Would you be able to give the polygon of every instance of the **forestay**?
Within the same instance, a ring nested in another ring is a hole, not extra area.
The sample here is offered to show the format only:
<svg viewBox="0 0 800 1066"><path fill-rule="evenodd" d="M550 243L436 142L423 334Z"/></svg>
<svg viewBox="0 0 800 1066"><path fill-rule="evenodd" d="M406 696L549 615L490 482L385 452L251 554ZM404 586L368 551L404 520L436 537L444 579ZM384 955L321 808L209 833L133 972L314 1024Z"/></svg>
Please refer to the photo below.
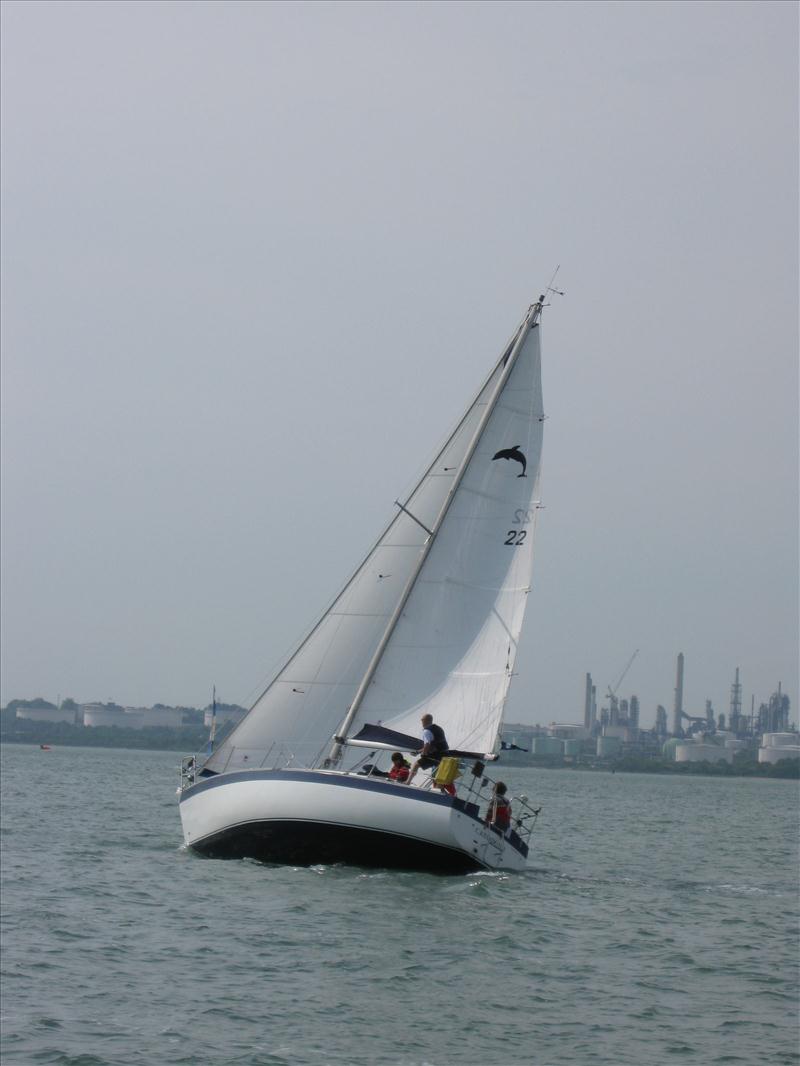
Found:
<svg viewBox="0 0 800 1066"><path fill-rule="evenodd" d="M531 330L529 316L515 335L459 424L347 584L236 728L205 764L213 772L287 763L310 767L325 753L347 713L417 568L486 412L496 402L479 447L468 466L406 606L401 625L396 626L358 719L409 719L416 734L415 710L429 699L440 719L447 699L460 708L452 729L488 738L497 725L519 631L530 572L531 503L538 474L541 439L538 328ZM490 461L495 441L498 449L519 444L527 459L527 477L516 478L521 465L514 461ZM433 612L418 635L409 618L420 619L427 609ZM466 703L475 697L491 701L467 713ZM494 551L495 533L502 525L507 534ZM492 659L502 643L501 665ZM517 353L510 377L506 367ZM404 669L417 676L402 678Z"/></svg>

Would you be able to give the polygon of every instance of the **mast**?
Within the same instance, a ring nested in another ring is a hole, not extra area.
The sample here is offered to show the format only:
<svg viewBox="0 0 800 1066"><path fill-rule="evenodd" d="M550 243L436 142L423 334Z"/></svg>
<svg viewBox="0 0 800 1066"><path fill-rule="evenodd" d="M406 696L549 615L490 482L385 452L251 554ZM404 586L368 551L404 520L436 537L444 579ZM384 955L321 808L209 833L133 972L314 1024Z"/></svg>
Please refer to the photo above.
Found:
<svg viewBox="0 0 800 1066"><path fill-rule="evenodd" d="M538 323L544 304L545 295L541 295L536 303L531 305L517 334L510 352L504 356L505 365L461 462L452 484L413 570L356 692L347 714L334 738L333 746L323 765L327 768L335 765L340 761L343 747L350 729L427 558L495 407L513 369L518 355L530 330Z"/></svg>
<svg viewBox="0 0 800 1066"><path fill-rule="evenodd" d="M216 712L217 708L216 697L216 688L214 684L213 688L212 701L212 712L210 730L207 746L207 757L209 757L213 754L216 732Z"/></svg>

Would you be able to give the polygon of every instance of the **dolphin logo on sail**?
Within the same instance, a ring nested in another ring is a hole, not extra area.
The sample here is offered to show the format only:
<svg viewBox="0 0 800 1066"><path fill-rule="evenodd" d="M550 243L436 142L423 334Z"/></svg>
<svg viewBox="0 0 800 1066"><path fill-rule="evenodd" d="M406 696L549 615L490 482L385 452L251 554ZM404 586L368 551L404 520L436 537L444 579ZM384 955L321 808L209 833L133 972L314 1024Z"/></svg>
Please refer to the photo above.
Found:
<svg viewBox="0 0 800 1066"><path fill-rule="evenodd" d="M521 464L522 472L516 477L525 477L526 473L527 461L518 444L510 448L500 450L493 456L492 461L500 459L513 460Z"/></svg>

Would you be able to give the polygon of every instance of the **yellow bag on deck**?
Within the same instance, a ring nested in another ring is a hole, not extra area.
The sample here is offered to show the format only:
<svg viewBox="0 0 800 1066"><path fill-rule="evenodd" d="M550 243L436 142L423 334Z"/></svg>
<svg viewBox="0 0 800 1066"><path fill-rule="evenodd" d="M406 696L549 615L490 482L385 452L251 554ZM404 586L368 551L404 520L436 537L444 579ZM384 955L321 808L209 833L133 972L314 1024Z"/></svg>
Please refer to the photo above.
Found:
<svg viewBox="0 0 800 1066"><path fill-rule="evenodd" d="M451 784L460 776L459 759L455 757L443 757L440 761L433 779L436 785L447 785Z"/></svg>

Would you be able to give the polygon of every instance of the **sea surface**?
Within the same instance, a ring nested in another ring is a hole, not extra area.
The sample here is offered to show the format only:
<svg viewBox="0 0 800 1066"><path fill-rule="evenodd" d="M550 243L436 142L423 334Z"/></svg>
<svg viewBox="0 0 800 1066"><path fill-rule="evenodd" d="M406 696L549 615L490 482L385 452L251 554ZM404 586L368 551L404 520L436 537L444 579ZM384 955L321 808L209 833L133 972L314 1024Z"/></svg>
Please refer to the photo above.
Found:
<svg viewBox="0 0 800 1066"><path fill-rule="evenodd" d="M543 806L527 873L446 877L337 867L298 868L202 859L184 850L176 802L177 753L5 745L2 749L2 1066L54 1063L66 1066L140 1066L144 1064L445 1066L723 1064L797 1064L798 1060L798 783L789 781L643 775L516 769L503 776Z"/></svg>

